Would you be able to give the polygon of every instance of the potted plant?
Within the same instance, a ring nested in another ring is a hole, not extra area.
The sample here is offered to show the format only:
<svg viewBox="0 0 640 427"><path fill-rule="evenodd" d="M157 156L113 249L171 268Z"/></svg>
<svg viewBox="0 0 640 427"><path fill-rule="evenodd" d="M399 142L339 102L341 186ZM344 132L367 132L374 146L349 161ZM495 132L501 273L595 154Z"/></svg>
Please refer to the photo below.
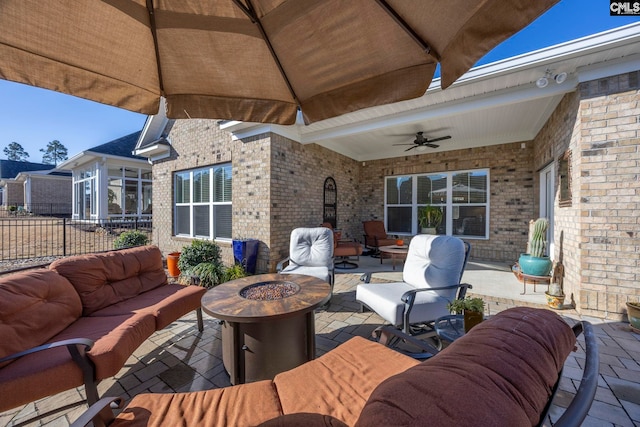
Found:
<svg viewBox="0 0 640 427"><path fill-rule="evenodd" d="M198 284L211 284L212 286L219 283L222 275L222 264L220 250L219 246L213 241L199 240L193 240L191 245L183 247L178 260L178 267L181 272L181 277L187 276L190 282ZM205 283L202 283L201 273L205 277ZM212 264L212 266L199 266L202 264ZM211 283L206 281L211 278ZM215 275L218 279L214 280Z"/></svg>
<svg viewBox="0 0 640 427"><path fill-rule="evenodd" d="M564 306L565 295L563 291L563 283L564 269L562 263L557 262L553 268L553 272L551 280L548 291L545 291L545 294L548 306L554 309L562 309Z"/></svg>
<svg viewBox="0 0 640 427"><path fill-rule="evenodd" d="M176 277L180 276L180 270L178 266L179 259L181 254L181 252L172 252L167 255L167 268L170 276L172 277Z"/></svg>
<svg viewBox="0 0 640 427"><path fill-rule="evenodd" d="M419 207L418 212L418 219L422 234L436 234L436 229L441 223L443 218L443 214L441 208L430 205Z"/></svg>
<svg viewBox="0 0 640 427"><path fill-rule="evenodd" d="M549 223L546 218L538 218L530 227L528 249L529 253L521 254L519 258L519 266L522 273L532 276L548 276L552 266L552 262L549 257L544 255L545 249L547 245L546 237L546 233Z"/></svg>
<svg viewBox="0 0 640 427"><path fill-rule="evenodd" d="M482 298L474 297L467 297L463 299L456 299L448 303L447 307L450 312L456 314L463 314L464 318L464 324L465 332L467 332L479 323L483 321L484 311L484 302Z"/></svg>
<svg viewBox="0 0 640 427"><path fill-rule="evenodd" d="M635 301L635 302L630 301L626 303L628 320L630 324L632 331L636 333L640 333L640 302Z"/></svg>

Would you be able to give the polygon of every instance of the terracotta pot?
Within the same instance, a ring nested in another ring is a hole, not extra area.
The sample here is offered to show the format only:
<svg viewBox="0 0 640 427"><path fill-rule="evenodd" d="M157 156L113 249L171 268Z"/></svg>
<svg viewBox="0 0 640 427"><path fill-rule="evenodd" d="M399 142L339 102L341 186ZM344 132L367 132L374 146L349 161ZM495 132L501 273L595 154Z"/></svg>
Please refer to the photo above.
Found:
<svg viewBox="0 0 640 427"><path fill-rule="evenodd" d="M472 328L483 321L483 313L481 312L472 311L468 310L464 310L464 325L465 333L469 332Z"/></svg>
<svg viewBox="0 0 640 427"><path fill-rule="evenodd" d="M627 314L631 329L636 333L640 333L640 305L635 305L628 302L626 304L627 310Z"/></svg>
<svg viewBox="0 0 640 427"><path fill-rule="evenodd" d="M404 241L401 239L397 239L396 241L396 245L398 246L402 246L404 245Z"/></svg>
<svg viewBox="0 0 640 427"><path fill-rule="evenodd" d="M178 267L178 261L180 256L180 252L172 252L167 255L167 268L170 276L172 277L176 277L180 276L180 270Z"/></svg>

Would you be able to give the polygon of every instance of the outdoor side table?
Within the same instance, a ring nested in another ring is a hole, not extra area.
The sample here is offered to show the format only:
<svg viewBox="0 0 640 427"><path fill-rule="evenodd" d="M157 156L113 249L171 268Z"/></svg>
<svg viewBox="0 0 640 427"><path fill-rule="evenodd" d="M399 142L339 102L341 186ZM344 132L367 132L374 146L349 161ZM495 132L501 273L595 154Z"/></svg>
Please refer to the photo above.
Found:
<svg viewBox="0 0 640 427"><path fill-rule="evenodd" d="M223 283L209 290L202 298L202 308L205 313L224 321L222 325L222 342L223 364L230 376L230 381L233 385L273 378L277 374L291 369L315 358L315 320L314 309L326 303L331 298L331 287L329 283L311 276L295 274L261 274L238 279ZM289 295L266 299L252 299L245 295L245 291L255 290L258 295L276 286L293 289Z"/></svg>
<svg viewBox="0 0 640 427"><path fill-rule="evenodd" d="M434 323L434 328L438 337L449 342L452 342L465 335L464 322L464 315L448 315L438 318Z"/></svg>

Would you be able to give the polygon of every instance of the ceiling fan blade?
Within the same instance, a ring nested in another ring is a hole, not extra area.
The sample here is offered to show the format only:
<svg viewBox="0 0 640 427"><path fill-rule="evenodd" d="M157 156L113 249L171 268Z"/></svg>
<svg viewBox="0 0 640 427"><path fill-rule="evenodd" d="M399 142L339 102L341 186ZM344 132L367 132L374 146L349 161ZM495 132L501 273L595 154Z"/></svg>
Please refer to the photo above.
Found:
<svg viewBox="0 0 640 427"><path fill-rule="evenodd" d="M433 148L437 148L440 146L436 144L427 143L423 145Z"/></svg>
<svg viewBox="0 0 640 427"><path fill-rule="evenodd" d="M405 144L391 144L394 146L411 145L415 145L412 143L409 143Z"/></svg>
<svg viewBox="0 0 640 427"><path fill-rule="evenodd" d="M450 136L445 136L441 137L432 139L429 139L425 142L430 142L428 143L444 140L449 139L452 137Z"/></svg>
<svg viewBox="0 0 640 427"><path fill-rule="evenodd" d="M417 147L417 145L413 145L415 146L409 148L405 150L405 152L413 149Z"/></svg>

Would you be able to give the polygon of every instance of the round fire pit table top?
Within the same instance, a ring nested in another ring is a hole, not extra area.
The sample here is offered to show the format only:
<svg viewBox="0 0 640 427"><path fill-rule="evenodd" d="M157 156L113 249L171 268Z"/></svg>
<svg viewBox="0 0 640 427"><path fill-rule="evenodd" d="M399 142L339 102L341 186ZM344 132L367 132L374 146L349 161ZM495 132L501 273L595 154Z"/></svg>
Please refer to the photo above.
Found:
<svg viewBox="0 0 640 427"><path fill-rule="evenodd" d="M254 322L258 320L275 320L298 315L308 312L320 306L328 301L331 295L331 288L329 283L311 276L295 274L261 274L242 278L223 283L209 290L202 298L202 309L208 314L218 319L236 322ZM280 283L298 286L298 291L282 298L272 299L249 299L242 296L241 292L247 288L254 287L261 283L272 285Z"/></svg>

